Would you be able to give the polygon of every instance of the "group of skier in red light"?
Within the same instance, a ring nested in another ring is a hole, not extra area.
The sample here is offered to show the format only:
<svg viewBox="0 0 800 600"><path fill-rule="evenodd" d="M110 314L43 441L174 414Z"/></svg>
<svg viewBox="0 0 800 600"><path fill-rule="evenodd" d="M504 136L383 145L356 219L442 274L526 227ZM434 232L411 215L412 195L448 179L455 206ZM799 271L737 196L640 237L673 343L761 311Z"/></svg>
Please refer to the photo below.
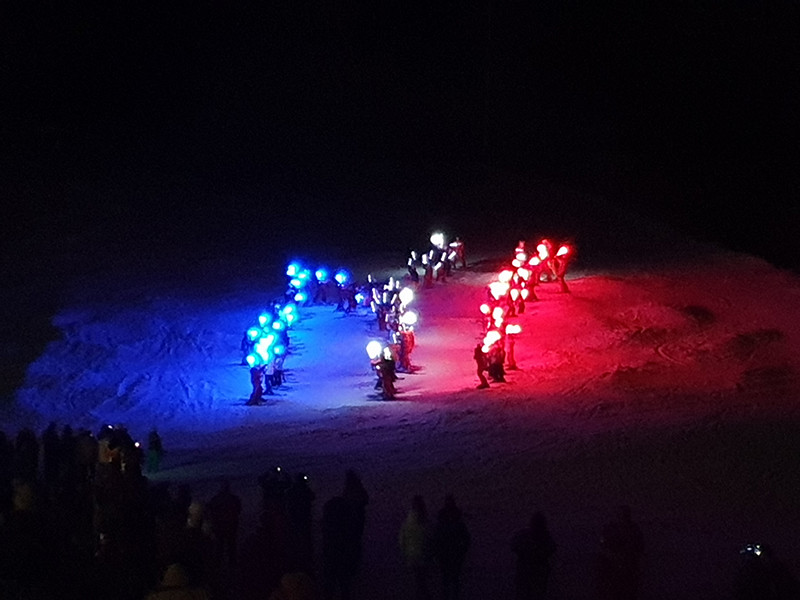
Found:
<svg viewBox="0 0 800 600"><path fill-rule="evenodd" d="M509 266L503 268L487 287L487 300L479 307L484 318L483 339L475 346L473 356L479 381L478 389L489 388L486 373L493 382L505 382L505 370L517 370L514 354L515 337L522 329L515 317L525 312L526 301L537 301L536 286L547 283L557 283L562 292L569 293L565 275L574 256L573 245L565 243L557 245L547 238L539 240L533 251L529 251L524 240L519 242ZM435 282L445 282L454 269L467 269L464 243L458 237L448 244L443 234L435 233L430 238L431 246L427 252L420 254L412 251L407 261L408 276L414 287L431 288ZM412 372L409 347L401 342L391 332L397 328L381 326L385 317L372 303L373 310L377 315L380 328L390 330L389 343L384 345L376 341L370 342L367 349L373 367L378 377L375 387L387 400L395 397L396 365L399 359L403 372ZM413 324L405 327L413 339ZM408 288L403 288L411 299L414 293ZM419 269L424 271L421 279Z"/></svg>
<svg viewBox="0 0 800 600"><path fill-rule="evenodd" d="M538 243L533 252L529 251L524 240L518 243L510 266L504 267L487 287L487 299L479 308L484 317L483 340L476 344L473 353L479 383L478 390L490 387L486 373L493 382L504 383L506 369L518 370L514 354L515 338L523 330L515 317L525 312L526 301L537 301L536 286L551 282L559 284L561 292L569 293L565 277L569 265L574 255L573 247L569 244L554 245L550 240L545 238Z"/></svg>

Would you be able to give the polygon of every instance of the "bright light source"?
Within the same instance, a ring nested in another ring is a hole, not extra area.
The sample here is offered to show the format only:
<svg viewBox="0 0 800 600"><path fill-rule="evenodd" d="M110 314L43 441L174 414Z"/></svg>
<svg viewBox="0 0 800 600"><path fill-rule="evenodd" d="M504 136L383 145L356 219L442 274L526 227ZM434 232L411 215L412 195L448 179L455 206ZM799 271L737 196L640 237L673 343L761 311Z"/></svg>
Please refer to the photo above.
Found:
<svg viewBox="0 0 800 600"><path fill-rule="evenodd" d="M501 335L499 331L493 330L487 332L484 338L483 343L484 347L488 348L497 341L501 339Z"/></svg>
<svg viewBox="0 0 800 600"><path fill-rule="evenodd" d="M270 359L269 348L269 344L265 343L266 339L261 339L256 344L254 348L254 353L258 355L264 362L268 362Z"/></svg>
<svg viewBox="0 0 800 600"><path fill-rule="evenodd" d="M366 349L368 355L370 359L374 360L380 357L383 347L381 343L377 341L373 340L367 344Z"/></svg>
<svg viewBox="0 0 800 600"><path fill-rule="evenodd" d="M418 316L416 312L412 311L406 311L401 315L399 320L401 324L409 326L416 324L418 320Z"/></svg>
<svg viewBox="0 0 800 600"><path fill-rule="evenodd" d="M496 281L489 284L490 292L494 298L499 299L507 293L509 288L509 283L505 282Z"/></svg>
<svg viewBox="0 0 800 600"><path fill-rule="evenodd" d="M414 294L413 290L409 287L405 287L399 291L399 296L400 300L403 305L408 305L414 298Z"/></svg>
<svg viewBox="0 0 800 600"><path fill-rule="evenodd" d="M507 334L517 334L521 332L521 326L518 324L507 324L505 330Z"/></svg>
<svg viewBox="0 0 800 600"><path fill-rule="evenodd" d="M435 232L430 236L430 240L431 244L440 249L444 247L445 241L444 234L440 232Z"/></svg>

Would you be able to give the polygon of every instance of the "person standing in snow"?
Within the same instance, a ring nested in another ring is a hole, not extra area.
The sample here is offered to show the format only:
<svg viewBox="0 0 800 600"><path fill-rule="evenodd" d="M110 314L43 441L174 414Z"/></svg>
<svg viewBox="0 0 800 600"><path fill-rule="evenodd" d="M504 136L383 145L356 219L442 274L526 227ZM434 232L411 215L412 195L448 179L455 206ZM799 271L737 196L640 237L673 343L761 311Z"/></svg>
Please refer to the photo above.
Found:
<svg viewBox="0 0 800 600"><path fill-rule="evenodd" d="M598 562L598 574L599 597L603 600L634 600L638 597L640 561L644 551L643 535L638 525L632 520L630 506L618 506L612 519L603 527Z"/></svg>
<svg viewBox="0 0 800 600"><path fill-rule="evenodd" d="M496 342L490 347L487 358L487 370L493 382L500 383L505 383L505 370L504 366L505 358L505 351L501 341Z"/></svg>
<svg viewBox="0 0 800 600"><path fill-rule="evenodd" d="M460 577L466 555L470 545L471 537L462 516L462 512L456 504L454 497L448 493L443 507L438 514L434 537L435 556L441 572L442 578L443 600L457 600L460 596Z"/></svg>
<svg viewBox="0 0 800 600"><path fill-rule="evenodd" d="M398 540L403 558L413 577L414 593L415 600L426 600L431 598L429 580L434 558L434 539L432 526L428 518L425 501L421 495L415 495L412 500L411 509L402 525L398 536Z"/></svg>
<svg viewBox="0 0 800 600"><path fill-rule="evenodd" d="M544 515L537 511L531 518L529 526L515 534L511 542L511 550L516 556L515 583L515 599L520 600L541 600L546 597L547 587L551 569L550 560L556 550L556 545L548 529Z"/></svg>
<svg viewBox="0 0 800 600"><path fill-rule="evenodd" d="M147 461L147 471L150 473L155 473L159 471L164 452L162 440L157 430L154 427L148 434Z"/></svg>
<svg viewBox="0 0 800 600"><path fill-rule="evenodd" d="M239 520L242 509L241 499L231 491L230 481L226 478L222 478L217 492L209 501L206 507L216 547L215 552L218 562L231 568L235 565L237 554L237 542L239 526Z"/></svg>
<svg viewBox="0 0 800 600"><path fill-rule="evenodd" d="M324 503L322 517L322 538L323 588L325 600L332 600L337 597L341 600L349 600L352 582L358 570L361 553L358 515L354 506L342 496L336 496Z"/></svg>
<svg viewBox="0 0 800 600"><path fill-rule="evenodd" d="M477 342L473 355L476 365L476 372L480 382L476 389L482 389L489 388L489 382L484 374L488 367L486 353L483 353L482 344Z"/></svg>
<svg viewBox="0 0 800 600"><path fill-rule="evenodd" d="M363 534L365 529L366 519L366 507L369 502L369 495L363 484L359 475L352 469L348 469L345 474L345 479L342 496L351 506L355 512L358 549L358 565L360 565Z"/></svg>
<svg viewBox="0 0 800 600"><path fill-rule="evenodd" d="M264 374L261 366L253 365L250 369L250 377L252 389L251 394L246 404L249 405L259 405L263 396L263 380Z"/></svg>
<svg viewBox="0 0 800 600"><path fill-rule="evenodd" d="M311 572L313 567L313 533L312 529L313 519L313 505L316 495L309 485L309 477L304 473L297 473L285 493L288 514L294 538L295 558L298 568L307 572Z"/></svg>

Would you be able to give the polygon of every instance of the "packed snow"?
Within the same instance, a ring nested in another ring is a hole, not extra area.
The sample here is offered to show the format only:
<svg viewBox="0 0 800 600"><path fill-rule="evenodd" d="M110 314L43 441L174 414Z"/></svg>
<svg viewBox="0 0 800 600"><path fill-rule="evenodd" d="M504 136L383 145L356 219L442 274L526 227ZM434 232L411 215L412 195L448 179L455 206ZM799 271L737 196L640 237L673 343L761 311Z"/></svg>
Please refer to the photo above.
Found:
<svg viewBox="0 0 800 600"><path fill-rule="evenodd" d="M4 408L3 429L10 434L27 425L39 432L51 421L96 430L103 423L122 424L142 440L156 426L167 448L162 471L147 475L152 482L190 483L195 499L206 500L215 491L219 475L227 475L244 504L243 534L255 526L259 504L258 476L274 465L310 475L317 519L323 502L341 491L345 469L356 469L369 492L364 562L356 583L355 598L409 598L413 585L400 557L397 535L414 495L421 493L434 513L451 492L464 511L472 537L463 584L463 598L512 598L514 560L509 541L537 509L544 512L558 546L550 589L551 598L593 598L593 566L601 529L617 505L628 504L646 539L641 598L728 598L742 544L767 542L794 573L800 572L797 500L800 493L797 377L800 358L800 279L759 259L677 239L670 260L638 260L635 252L620 257L593 256L582 246L568 277L570 294L544 283L517 321L523 326L514 350L519 370L507 372L507 381L479 391L471 352L483 333L479 308L489 282L512 256L516 237L467 242L468 268L456 270L447 282L418 290L414 305L420 315L412 361L418 371L400 375L397 398L388 402L377 395L365 345L382 335L369 309L346 315L330 305L305 306L291 331L286 383L262 406L246 406L251 383L239 349L243 331L281 290L283 263L253 265L228 257L179 258L141 252L130 269L96 269L64 289L51 323L57 333L29 365L13 402ZM357 277L404 277L403 251L353 259L347 265Z"/></svg>

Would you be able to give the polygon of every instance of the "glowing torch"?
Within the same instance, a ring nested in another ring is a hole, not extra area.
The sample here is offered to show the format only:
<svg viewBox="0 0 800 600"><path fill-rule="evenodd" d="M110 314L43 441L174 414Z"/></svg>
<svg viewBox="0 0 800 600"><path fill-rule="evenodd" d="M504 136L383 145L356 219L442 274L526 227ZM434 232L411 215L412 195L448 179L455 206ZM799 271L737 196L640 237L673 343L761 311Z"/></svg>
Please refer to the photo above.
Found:
<svg viewBox="0 0 800 600"><path fill-rule="evenodd" d="M371 361L375 361L379 359L382 353L383 349L383 345L378 341L372 340L366 346L366 351Z"/></svg>

